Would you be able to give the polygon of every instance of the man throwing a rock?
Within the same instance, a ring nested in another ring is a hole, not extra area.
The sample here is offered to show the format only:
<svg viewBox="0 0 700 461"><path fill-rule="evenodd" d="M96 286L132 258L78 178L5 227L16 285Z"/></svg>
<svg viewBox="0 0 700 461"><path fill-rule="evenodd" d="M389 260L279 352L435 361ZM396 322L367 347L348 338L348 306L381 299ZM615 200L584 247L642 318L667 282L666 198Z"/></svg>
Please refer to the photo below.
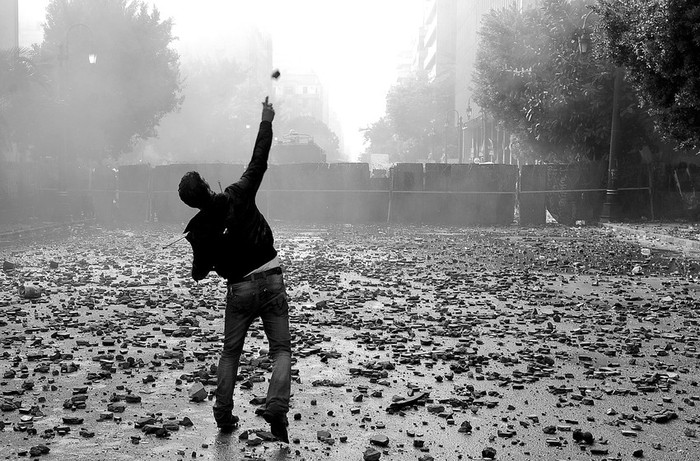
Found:
<svg viewBox="0 0 700 461"><path fill-rule="evenodd" d="M216 422L221 431L231 432L238 424L238 417L232 415L234 386L237 379L239 363L247 331L254 320L261 318L268 341L270 353L274 366L262 415L270 425L272 435L289 444L287 431L291 381L291 345L287 299L281 268L270 227L256 205L255 198L267 167L269 153L273 137L272 124L275 112L267 97L262 104L262 119L250 163L240 179L226 188L222 193L214 193L198 172L188 172L181 179L178 190L181 200L189 206L200 210L188 224L184 232L193 249L192 278L200 281L212 270L227 279L227 290L223 349L217 369L217 386L213 411Z"/></svg>

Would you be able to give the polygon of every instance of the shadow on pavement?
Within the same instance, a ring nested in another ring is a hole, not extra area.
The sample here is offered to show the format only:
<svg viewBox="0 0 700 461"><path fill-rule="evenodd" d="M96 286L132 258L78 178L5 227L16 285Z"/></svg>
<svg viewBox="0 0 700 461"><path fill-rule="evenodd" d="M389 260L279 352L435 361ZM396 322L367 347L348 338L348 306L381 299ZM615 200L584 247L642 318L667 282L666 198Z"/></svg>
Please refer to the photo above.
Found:
<svg viewBox="0 0 700 461"><path fill-rule="evenodd" d="M280 443L277 447L268 451L261 455L257 453L248 457L241 451L241 444L238 439L239 431L231 433L223 433L219 432L215 438L214 449L211 460L216 461L226 461L242 459L250 459L270 461L281 461L289 459L290 451L289 447Z"/></svg>

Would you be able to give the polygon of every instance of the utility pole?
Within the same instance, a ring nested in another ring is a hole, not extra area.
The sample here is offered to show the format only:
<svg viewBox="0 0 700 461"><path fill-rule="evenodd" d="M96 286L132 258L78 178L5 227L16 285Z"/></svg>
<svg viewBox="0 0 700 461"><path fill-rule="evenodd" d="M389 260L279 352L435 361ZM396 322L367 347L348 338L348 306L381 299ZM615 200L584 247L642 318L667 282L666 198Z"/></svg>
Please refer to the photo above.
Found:
<svg viewBox="0 0 700 461"><path fill-rule="evenodd" d="M617 185L618 177L619 138L620 124L620 117L619 102L623 76L623 69L617 66L614 72L613 103L610 140L608 172L608 181L606 195L601 214L601 222L607 222L616 221L619 217L619 198Z"/></svg>

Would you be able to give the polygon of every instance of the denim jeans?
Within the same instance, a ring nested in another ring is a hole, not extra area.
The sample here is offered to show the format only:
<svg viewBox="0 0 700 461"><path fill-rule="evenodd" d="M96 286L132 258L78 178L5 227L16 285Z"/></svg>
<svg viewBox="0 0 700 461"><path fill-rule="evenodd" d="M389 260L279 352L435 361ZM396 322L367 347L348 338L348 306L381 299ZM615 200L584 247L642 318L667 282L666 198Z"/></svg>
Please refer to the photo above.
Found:
<svg viewBox="0 0 700 461"><path fill-rule="evenodd" d="M291 381L291 341L289 327L288 305L282 274L274 274L257 280L228 284L224 332L224 344L217 371L217 387L215 397L214 412L215 416L228 414L233 408L233 392L238 373L240 358L248 330L253 321L260 317L269 343L269 354L274 362L274 366L267 393L265 413L274 418L285 418L289 408Z"/></svg>

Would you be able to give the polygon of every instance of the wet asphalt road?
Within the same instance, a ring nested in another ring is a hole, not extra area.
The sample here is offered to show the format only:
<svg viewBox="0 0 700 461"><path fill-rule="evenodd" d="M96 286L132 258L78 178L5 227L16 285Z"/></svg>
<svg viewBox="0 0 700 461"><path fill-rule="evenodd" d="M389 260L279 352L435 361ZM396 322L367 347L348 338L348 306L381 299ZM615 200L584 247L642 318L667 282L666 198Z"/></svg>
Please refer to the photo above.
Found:
<svg viewBox="0 0 700 461"><path fill-rule="evenodd" d="M492 447L498 460L633 459L633 452L654 460L700 460L699 324L700 264L667 248L647 249L604 228L453 228L341 225L317 227L272 223L284 268L290 301L295 357L289 448L254 435L267 426L255 413L257 397L265 395L269 365L262 326L257 323L247 341L234 412L241 417L241 427L231 435L217 434L209 400L191 402L187 391L196 381L212 392L223 321L225 282L214 276L197 285L189 280L189 245L185 242L161 248L179 236L180 227L148 226L118 229L88 228L0 246L0 258L17 266L0 272L0 404L0 459L15 459L42 445L49 449L40 459L175 459L360 460L370 446L379 452L382 460L481 459L484 448ZM392 401L426 392L430 396L397 412L387 412ZM19 285L37 286L42 294L34 300L20 297ZM592 433L594 444L577 444L572 435L577 428ZM387 436L388 446L371 444L371 436ZM459 432L465 421L472 426L471 432Z"/></svg>

